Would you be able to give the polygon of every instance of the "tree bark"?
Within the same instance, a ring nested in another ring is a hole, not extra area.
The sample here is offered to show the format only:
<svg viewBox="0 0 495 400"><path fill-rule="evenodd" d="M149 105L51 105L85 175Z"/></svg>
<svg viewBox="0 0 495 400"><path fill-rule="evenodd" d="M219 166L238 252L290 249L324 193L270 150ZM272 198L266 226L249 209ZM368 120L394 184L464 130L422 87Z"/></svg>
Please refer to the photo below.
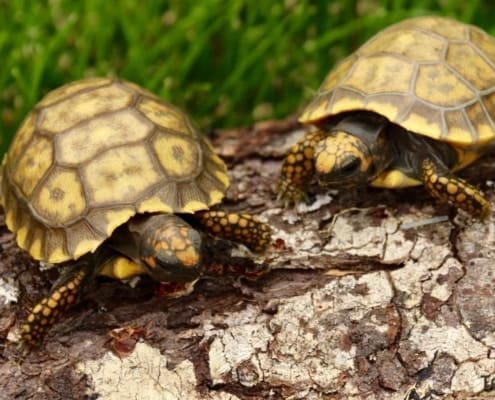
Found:
<svg viewBox="0 0 495 400"><path fill-rule="evenodd" d="M1 223L0 286L0 376L1 398L12 399L405 399L464 399L495 398L495 241L493 217L479 222L435 203L421 187L401 190L364 189L329 193L312 186L312 204L291 208L282 208L273 192L281 160L287 150L304 132L292 118L235 130L214 132L214 144L219 154L229 163L232 184L224 208L252 212L273 226L273 244L264 255L254 256L241 247L218 243L219 251L192 292L177 298L169 298L149 280L143 278L134 289L120 282L99 280L90 296L68 313L49 334L42 348L26 354L18 345L20 327L30 307L47 291L57 275L57 270L40 271L37 264L15 246L12 236ZM485 158L463 174L473 183L480 185L492 203L495 199L495 192L488 178L494 174L493 158Z"/></svg>

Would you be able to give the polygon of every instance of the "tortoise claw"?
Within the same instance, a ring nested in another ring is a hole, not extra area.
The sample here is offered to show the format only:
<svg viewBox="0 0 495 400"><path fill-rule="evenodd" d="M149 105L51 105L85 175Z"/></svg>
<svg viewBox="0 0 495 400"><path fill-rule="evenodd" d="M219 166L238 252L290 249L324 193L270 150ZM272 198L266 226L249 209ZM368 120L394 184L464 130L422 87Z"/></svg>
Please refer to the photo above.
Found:
<svg viewBox="0 0 495 400"><path fill-rule="evenodd" d="M289 208L287 207L295 206L301 202L308 203L309 198L306 192L300 188L292 187L285 181L282 181L279 185L277 191L278 192L277 197L277 202L281 203L284 208Z"/></svg>

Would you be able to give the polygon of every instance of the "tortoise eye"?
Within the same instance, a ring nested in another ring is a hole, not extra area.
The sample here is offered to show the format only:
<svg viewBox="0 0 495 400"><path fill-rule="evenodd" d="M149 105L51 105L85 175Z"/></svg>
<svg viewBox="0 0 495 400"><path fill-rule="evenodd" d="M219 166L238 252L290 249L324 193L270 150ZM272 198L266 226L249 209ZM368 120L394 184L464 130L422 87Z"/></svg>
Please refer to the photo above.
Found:
<svg viewBox="0 0 495 400"><path fill-rule="evenodd" d="M361 160L358 158L353 157L346 160L345 160L340 170L343 176L344 175L351 175L355 173L359 168L361 164Z"/></svg>

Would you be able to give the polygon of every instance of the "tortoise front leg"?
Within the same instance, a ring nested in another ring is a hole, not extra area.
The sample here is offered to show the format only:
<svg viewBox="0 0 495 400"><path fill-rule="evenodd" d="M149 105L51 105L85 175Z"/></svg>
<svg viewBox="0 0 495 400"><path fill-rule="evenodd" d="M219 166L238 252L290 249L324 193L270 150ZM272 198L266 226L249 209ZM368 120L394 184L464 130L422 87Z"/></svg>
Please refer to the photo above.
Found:
<svg viewBox="0 0 495 400"><path fill-rule="evenodd" d="M298 203L306 198L306 189L315 172L314 161L314 149L318 142L324 139L325 136L323 132L309 132L293 146L284 160L282 165L277 188L278 198L283 200L286 205L293 203Z"/></svg>
<svg viewBox="0 0 495 400"><path fill-rule="evenodd" d="M264 250L270 242L271 238L271 230L269 225L260 221L255 217L249 214L241 213L229 213L222 211L212 211L208 210L195 213L197 220L204 229L216 236L226 239L242 243L254 252L260 252Z"/></svg>
<svg viewBox="0 0 495 400"><path fill-rule="evenodd" d="M422 163L422 169L423 181L428 192L435 198L442 202L446 202L456 207L464 210L476 217L483 218L487 217L490 211L490 204L480 191L465 181L450 173L448 169L435 163L429 159L425 159Z"/></svg>
<svg viewBox="0 0 495 400"><path fill-rule="evenodd" d="M44 337L50 328L60 317L65 312L72 306L78 302L80 298L81 289L91 275L94 267L87 262L80 262L67 268L51 289L50 293L34 306L31 310L23 326L21 335L23 344L29 348L36 347L40 345Z"/></svg>

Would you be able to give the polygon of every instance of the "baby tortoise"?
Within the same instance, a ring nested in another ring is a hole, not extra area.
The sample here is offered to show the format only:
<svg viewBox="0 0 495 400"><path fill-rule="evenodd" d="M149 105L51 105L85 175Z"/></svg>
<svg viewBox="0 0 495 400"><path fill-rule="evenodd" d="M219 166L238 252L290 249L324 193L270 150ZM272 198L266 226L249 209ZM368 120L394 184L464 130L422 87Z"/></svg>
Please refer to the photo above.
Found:
<svg viewBox="0 0 495 400"><path fill-rule="evenodd" d="M270 227L250 215L210 210L211 206L220 203L229 185L225 164L214 152L211 146L182 111L132 83L115 79L97 78L77 81L52 91L42 99L26 118L16 135L3 161L1 173L1 203L5 211L7 227L15 234L18 245L29 252L34 259L64 267L60 277L49 294L33 307L23 327L22 340L29 347L39 345L47 331L66 310L78 300L88 283L98 274L123 280L144 273L161 282L192 282L201 274L203 250L208 238L203 232L226 239L242 243L254 251L262 251L270 241Z"/></svg>
<svg viewBox="0 0 495 400"><path fill-rule="evenodd" d="M314 176L321 185L337 188L345 188L369 184L376 187L399 188L423 184L432 197L462 209L477 217L486 217L491 207L480 191L454 174L493 148L495 133L495 39L476 27L453 20L439 17L421 17L405 20L380 32L337 66L326 78L315 97L299 118L302 123L313 125L318 129L309 133L292 148L283 163L278 186L278 195L288 203L297 202L304 198L308 183Z"/></svg>

